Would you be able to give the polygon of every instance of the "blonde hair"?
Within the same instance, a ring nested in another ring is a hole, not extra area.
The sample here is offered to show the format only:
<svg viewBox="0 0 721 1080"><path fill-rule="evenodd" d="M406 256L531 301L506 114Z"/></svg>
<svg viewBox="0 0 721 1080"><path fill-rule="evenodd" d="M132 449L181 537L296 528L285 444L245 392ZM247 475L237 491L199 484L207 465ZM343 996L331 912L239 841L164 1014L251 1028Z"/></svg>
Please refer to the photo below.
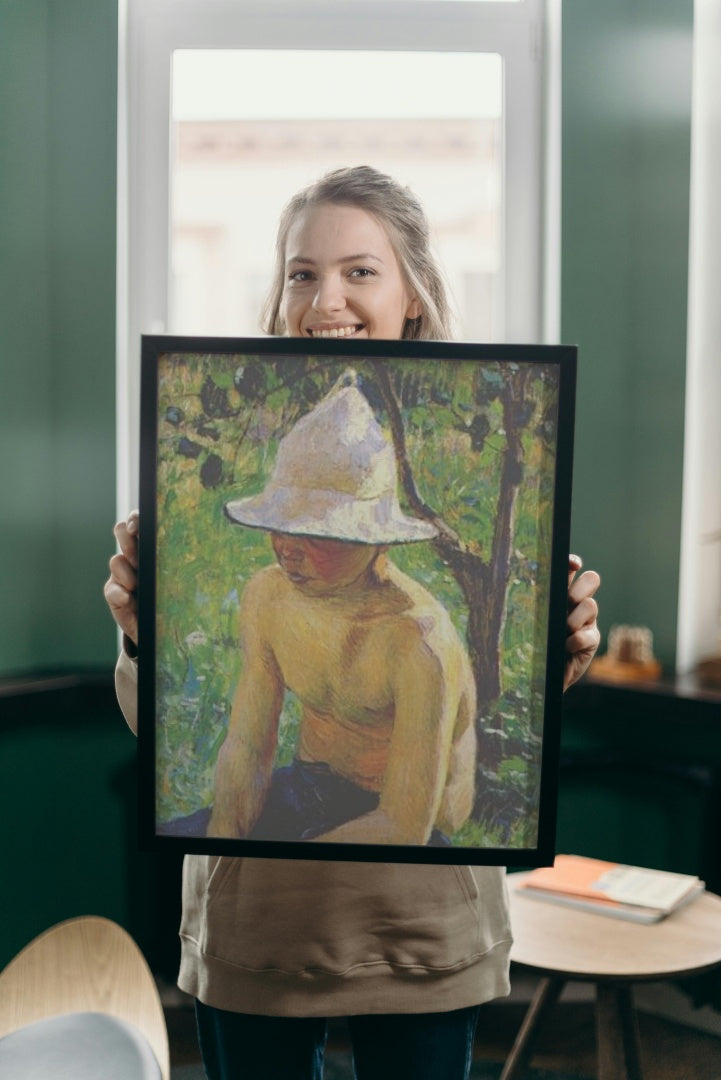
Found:
<svg viewBox="0 0 721 1080"><path fill-rule="evenodd" d="M421 303L421 314L415 319L406 319L401 336L405 339L446 340L452 338L451 313L442 274L431 251L428 222L420 202L410 189L401 185L392 178L369 166L355 166L332 171L294 196L286 206L281 216L277 234L274 279L264 308L262 326L266 333L282 336L286 331L281 309L285 280L285 260L288 233L296 218L308 208L328 203L358 207L373 215L386 229L406 282Z"/></svg>

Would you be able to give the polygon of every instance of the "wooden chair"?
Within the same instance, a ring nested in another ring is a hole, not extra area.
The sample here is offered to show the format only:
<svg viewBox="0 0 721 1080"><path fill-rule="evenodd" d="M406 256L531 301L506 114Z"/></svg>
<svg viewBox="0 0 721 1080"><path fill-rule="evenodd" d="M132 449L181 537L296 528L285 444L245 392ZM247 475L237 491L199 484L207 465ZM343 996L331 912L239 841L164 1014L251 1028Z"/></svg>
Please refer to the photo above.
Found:
<svg viewBox="0 0 721 1080"><path fill-rule="evenodd" d="M164 1013L153 977L140 950L124 929L106 918L85 916L62 922L42 933L22 950L0 974L0 1075L3 1071L3 1055L13 1063L13 1076L21 1077L26 1058L41 1052L44 1042L63 1057L65 1071L43 1073L50 1080L56 1075L82 1077L87 1075L120 1076L141 1080L154 1076L169 1080L170 1070L168 1041ZM101 1072L83 1071L93 1047L113 1048ZM78 1053L77 1067L70 1067L66 1056Z"/></svg>

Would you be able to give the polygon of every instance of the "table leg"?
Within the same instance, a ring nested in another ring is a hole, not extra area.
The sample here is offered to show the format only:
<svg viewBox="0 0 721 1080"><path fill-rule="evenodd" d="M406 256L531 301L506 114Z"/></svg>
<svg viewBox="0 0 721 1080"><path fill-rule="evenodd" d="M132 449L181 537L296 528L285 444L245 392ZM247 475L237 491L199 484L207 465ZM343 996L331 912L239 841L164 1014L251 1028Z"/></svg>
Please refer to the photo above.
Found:
<svg viewBox="0 0 721 1080"><path fill-rule="evenodd" d="M627 983L610 983L597 983L596 991L597 995L596 1020L599 1080L643 1080L640 1061L637 1021L633 1006L631 985Z"/></svg>
<svg viewBox="0 0 721 1080"><path fill-rule="evenodd" d="M557 1001L566 979L558 977L547 977L540 980L513 1046L502 1071L500 1080L520 1080L530 1061L536 1037L542 1021Z"/></svg>

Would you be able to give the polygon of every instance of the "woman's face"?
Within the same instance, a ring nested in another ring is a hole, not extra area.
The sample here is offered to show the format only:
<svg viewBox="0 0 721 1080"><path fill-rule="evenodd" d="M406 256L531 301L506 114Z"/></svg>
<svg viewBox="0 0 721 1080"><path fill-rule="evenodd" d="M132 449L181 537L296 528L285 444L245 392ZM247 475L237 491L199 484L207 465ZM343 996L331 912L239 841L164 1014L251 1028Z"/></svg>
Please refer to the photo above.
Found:
<svg viewBox="0 0 721 1080"><path fill-rule="evenodd" d="M299 216L289 230L286 245L285 280L281 306L288 336L313 337L399 339L406 320L421 315L421 305L406 284L394 250L385 229L375 217L359 207L327 203L312 207Z"/></svg>

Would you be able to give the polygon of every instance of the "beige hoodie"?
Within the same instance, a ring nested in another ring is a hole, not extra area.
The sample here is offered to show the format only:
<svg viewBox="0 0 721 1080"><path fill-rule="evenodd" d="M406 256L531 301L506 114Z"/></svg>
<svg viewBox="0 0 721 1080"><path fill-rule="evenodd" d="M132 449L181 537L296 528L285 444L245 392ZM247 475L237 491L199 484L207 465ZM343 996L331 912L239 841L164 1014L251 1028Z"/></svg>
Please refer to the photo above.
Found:
<svg viewBox="0 0 721 1080"><path fill-rule="evenodd" d="M278 1016L324 1016L445 1011L481 1003L509 993L508 969L511 940L504 868L486 867L345 862L187 855L184 862L179 987L205 1003L226 1010ZM137 730L137 666L124 652L117 663L116 686L119 702L130 728Z"/></svg>

